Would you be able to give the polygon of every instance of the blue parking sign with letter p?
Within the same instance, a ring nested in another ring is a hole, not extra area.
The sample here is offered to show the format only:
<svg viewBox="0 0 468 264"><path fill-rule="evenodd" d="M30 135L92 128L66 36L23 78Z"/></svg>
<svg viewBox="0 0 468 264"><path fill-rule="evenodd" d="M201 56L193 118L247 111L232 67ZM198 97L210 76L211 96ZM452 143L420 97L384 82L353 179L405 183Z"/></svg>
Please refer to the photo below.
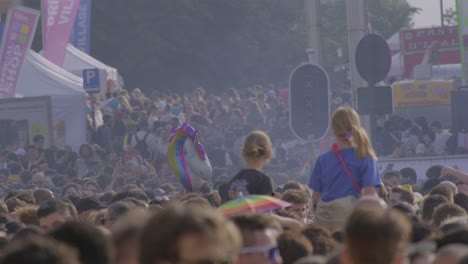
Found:
<svg viewBox="0 0 468 264"><path fill-rule="evenodd" d="M86 69L84 70L83 71L83 86L86 93L91 94L96 94L100 92L100 78L99 69Z"/></svg>

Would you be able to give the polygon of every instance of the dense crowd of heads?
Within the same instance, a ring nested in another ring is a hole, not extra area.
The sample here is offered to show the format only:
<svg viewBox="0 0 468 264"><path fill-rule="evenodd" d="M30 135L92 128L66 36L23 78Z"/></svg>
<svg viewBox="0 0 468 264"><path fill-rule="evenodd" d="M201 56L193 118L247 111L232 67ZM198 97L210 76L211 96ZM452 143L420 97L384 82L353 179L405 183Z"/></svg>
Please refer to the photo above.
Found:
<svg viewBox="0 0 468 264"><path fill-rule="evenodd" d="M313 193L304 183L311 174L301 175L300 161L310 158L293 147L287 152L285 146L290 140L287 124L283 124L286 108L279 94L258 88L246 92L247 101L243 101L235 90L231 90L228 97L207 96L201 88L190 95L172 96L156 93L146 99L137 89L127 97L125 92L110 95L99 106L104 114L103 124L94 129L90 121L90 144L83 144L77 152L69 148L44 148L44 137L36 136L32 145L22 149L4 148L0 153L0 264L44 263L119 264L235 264L352 263L356 264L429 263L468 263L468 176L457 170L440 166L428 168L426 177L419 175L411 168L385 171L376 196L364 196L357 200L351 213L340 228L330 230L315 223ZM182 122L189 122L200 131L201 139L213 164L213 179L211 187L199 193L187 193L170 170L165 157L168 134ZM259 214L247 213L225 216L219 207L224 203L250 195L273 196L287 202L291 205ZM376 157L353 112L343 110L343 119L337 117L332 127L337 137L346 138L350 130L357 146L357 155ZM142 148L141 139L147 144Z"/></svg>
<svg viewBox="0 0 468 264"><path fill-rule="evenodd" d="M452 133L449 129L445 129L438 120L429 123L426 117L419 117L412 120L395 115L393 116L380 118L376 127L376 140L374 140L374 146L380 157L395 158L403 158L436 156L440 156L466 153L464 146L458 146L456 137L456 133Z"/></svg>

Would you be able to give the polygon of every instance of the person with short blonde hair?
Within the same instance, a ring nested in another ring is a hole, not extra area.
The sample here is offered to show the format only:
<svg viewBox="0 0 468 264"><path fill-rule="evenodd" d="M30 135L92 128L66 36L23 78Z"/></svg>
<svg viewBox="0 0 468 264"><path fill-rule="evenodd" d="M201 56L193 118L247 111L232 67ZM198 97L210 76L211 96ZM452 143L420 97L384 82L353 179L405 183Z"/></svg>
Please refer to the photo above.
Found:
<svg viewBox="0 0 468 264"><path fill-rule="evenodd" d="M231 200L242 196L251 195L273 195L273 185L270 177L260 171L269 161L273 154L273 149L271 141L268 135L264 132L256 130L250 133L245 139L242 151L242 156L246 164L246 168L239 171L232 179L229 184L229 196Z"/></svg>
<svg viewBox="0 0 468 264"><path fill-rule="evenodd" d="M272 156L273 147L269 136L263 131L255 130L248 135L245 140L242 150L242 156L247 165L248 168L256 169L261 170L263 167L269 160Z"/></svg>

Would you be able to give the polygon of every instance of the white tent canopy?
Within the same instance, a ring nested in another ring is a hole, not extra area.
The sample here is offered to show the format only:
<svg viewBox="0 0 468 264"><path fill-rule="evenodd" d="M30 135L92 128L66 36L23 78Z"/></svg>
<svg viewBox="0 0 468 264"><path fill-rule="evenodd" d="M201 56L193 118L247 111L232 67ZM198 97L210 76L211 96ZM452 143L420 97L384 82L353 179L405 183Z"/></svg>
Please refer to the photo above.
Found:
<svg viewBox="0 0 468 264"><path fill-rule="evenodd" d="M387 76L387 78L391 78L393 77L400 78L403 76L404 72L403 58L399 52L395 54L392 57L391 67L389 72Z"/></svg>
<svg viewBox="0 0 468 264"><path fill-rule="evenodd" d="M398 31L392 35L388 40L387 38L387 42L392 52L396 52L400 50L400 32Z"/></svg>
<svg viewBox="0 0 468 264"><path fill-rule="evenodd" d="M74 47L73 45L69 44L66 51L64 65L63 63L63 68L68 71L78 76L82 77L82 70L85 69L96 68L105 70L107 73L107 79L115 81L117 83L119 83L119 75L117 69L116 69L101 62L82 51Z"/></svg>
<svg viewBox="0 0 468 264"><path fill-rule="evenodd" d="M22 96L26 97L45 96L51 96L52 106L52 117L55 123L64 123L65 135L64 144L72 146L73 149L77 149L82 144L86 142L86 117L85 106L86 100L84 91L82 87L82 79L57 66L33 51L31 49L25 59L17 85L16 92ZM56 144L58 139L56 138Z"/></svg>

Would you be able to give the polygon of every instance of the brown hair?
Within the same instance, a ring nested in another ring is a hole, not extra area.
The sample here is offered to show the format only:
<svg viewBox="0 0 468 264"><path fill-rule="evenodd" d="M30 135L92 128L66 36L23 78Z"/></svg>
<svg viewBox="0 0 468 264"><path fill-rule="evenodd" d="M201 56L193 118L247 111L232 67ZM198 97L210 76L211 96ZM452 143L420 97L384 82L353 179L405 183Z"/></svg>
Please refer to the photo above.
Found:
<svg viewBox="0 0 468 264"><path fill-rule="evenodd" d="M296 261L313 253L313 247L310 241L303 235L299 233L285 232L278 237L278 247L284 264L292 264Z"/></svg>
<svg viewBox="0 0 468 264"><path fill-rule="evenodd" d="M141 232L149 216L147 211L141 210L134 210L117 221L112 227L112 239L116 254L115 259L120 260L119 264L120 263L125 263L128 257L128 251L131 246L138 248L140 243L139 239L141 235Z"/></svg>
<svg viewBox="0 0 468 264"><path fill-rule="evenodd" d="M308 191L308 187L305 185L299 182L294 180L290 180L285 184L283 188L283 192L286 192L288 190L300 190L305 192Z"/></svg>
<svg viewBox="0 0 468 264"><path fill-rule="evenodd" d="M399 171L393 170L388 170L384 172L383 175L382 179L386 181L386 180L390 180L390 178L397 177L399 181L401 178L401 173Z"/></svg>
<svg viewBox="0 0 468 264"><path fill-rule="evenodd" d="M252 234L257 231L260 231L270 229L281 231L281 226L277 224L271 216L265 215L250 214L246 214L242 215L235 216L231 219L240 231L242 235L243 245L245 247L253 246L256 241Z"/></svg>
<svg viewBox="0 0 468 264"><path fill-rule="evenodd" d="M206 208L210 208L212 207L208 200L204 198L200 197L196 197L198 198L193 198L183 201L183 203L182 204L187 207L196 207L201 208L199 207Z"/></svg>
<svg viewBox="0 0 468 264"><path fill-rule="evenodd" d="M268 153L272 154L272 144L270 139L268 135L263 131L255 130L246 137L242 151L242 155L245 160L257 160L265 157Z"/></svg>
<svg viewBox="0 0 468 264"><path fill-rule="evenodd" d="M281 199L287 202L294 204L307 204L309 203L309 199L308 195L304 192L300 190L288 190L282 194Z"/></svg>
<svg viewBox="0 0 468 264"><path fill-rule="evenodd" d="M414 203L414 197L412 193L400 187L396 187L392 189L392 193L399 193L400 195L400 200L407 203L412 204Z"/></svg>
<svg viewBox="0 0 468 264"><path fill-rule="evenodd" d="M39 226L39 219L36 214L38 207L34 206L28 206L20 208L19 208L15 211L19 219L22 223L26 225L30 225Z"/></svg>
<svg viewBox="0 0 468 264"><path fill-rule="evenodd" d="M339 107L335 112L332 118L331 125L333 132L335 136L341 139L346 139L348 133L352 133L351 141L357 150L357 155L359 159L370 157L376 160L377 158L370 141L368 136L365 130L361 126L359 115L357 113L354 109L347 107Z"/></svg>
<svg viewBox="0 0 468 264"><path fill-rule="evenodd" d="M466 210L468 214L468 193L462 192L460 192L454 195L454 204L458 205Z"/></svg>
<svg viewBox="0 0 468 264"><path fill-rule="evenodd" d="M392 210L377 209L358 209L351 213L345 228L345 239L346 251L352 263L369 264L373 263L388 264L392 263L410 241L411 225L407 219L399 212Z"/></svg>
<svg viewBox="0 0 468 264"><path fill-rule="evenodd" d="M440 205L434 210L434 211L432 219L432 223L435 227L439 227L443 222L453 217L462 216L466 216L467 212L461 207L457 205L449 203L445 203Z"/></svg>
<svg viewBox="0 0 468 264"><path fill-rule="evenodd" d="M2 200L0 200L0 213L2 213L6 215L10 214L9 213L8 207L7 207L6 203Z"/></svg>
<svg viewBox="0 0 468 264"><path fill-rule="evenodd" d="M177 206L170 206L159 211L151 217L144 227L140 239L140 264L151 264L158 263L162 261L178 261L179 254L178 241L185 235L193 234L198 235L217 243L224 245L227 253L233 256L237 253L241 245L239 234L232 223L215 210L201 207L194 208Z"/></svg>
<svg viewBox="0 0 468 264"><path fill-rule="evenodd" d="M431 190L429 195L441 195L445 197L451 202L453 203L453 198L454 194L452 190L447 186L443 185L439 185L437 186Z"/></svg>
<svg viewBox="0 0 468 264"><path fill-rule="evenodd" d="M445 196L439 195L430 195L423 200L422 213L422 220L423 220L427 223L431 221L435 208L440 205L444 203L448 203L449 201Z"/></svg>
<svg viewBox="0 0 468 264"><path fill-rule="evenodd" d="M304 234L307 239L312 243L314 250L314 255L320 255L325 256L332 252L337 244L329 231L323 228L313 225L309 225L302 230L302 234Z"/></svg>
<svg viewBox="0 0 468 264"><path fill-rule="evenodd" d="M19 263L56 264L76 264L80 263L77 252L71 248L50 238L36 236L30 239L20 239L7 246L2 255L2 263L7 264Z"/></svg>

